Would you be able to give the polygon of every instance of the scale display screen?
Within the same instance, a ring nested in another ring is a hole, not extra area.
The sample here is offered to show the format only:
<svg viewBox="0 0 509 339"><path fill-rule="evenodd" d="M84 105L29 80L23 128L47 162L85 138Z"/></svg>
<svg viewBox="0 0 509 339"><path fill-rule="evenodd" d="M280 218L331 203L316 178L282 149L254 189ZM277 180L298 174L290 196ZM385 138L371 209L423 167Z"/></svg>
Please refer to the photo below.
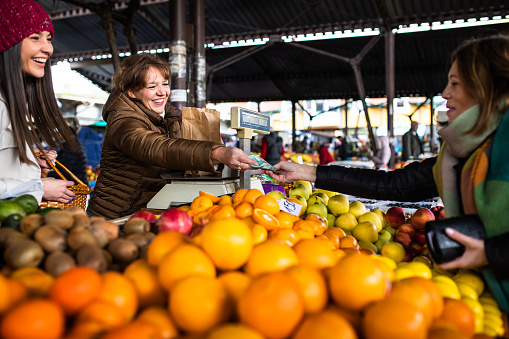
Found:
<svg viewBox="0 0 509 339"><path fill-rule="evenodd" d="M256 111L249 110L244 108L236 107L231 107L231 127L235 129L251 129L260 133L264 134L268 134L270 131L270 116Z"/></svg>

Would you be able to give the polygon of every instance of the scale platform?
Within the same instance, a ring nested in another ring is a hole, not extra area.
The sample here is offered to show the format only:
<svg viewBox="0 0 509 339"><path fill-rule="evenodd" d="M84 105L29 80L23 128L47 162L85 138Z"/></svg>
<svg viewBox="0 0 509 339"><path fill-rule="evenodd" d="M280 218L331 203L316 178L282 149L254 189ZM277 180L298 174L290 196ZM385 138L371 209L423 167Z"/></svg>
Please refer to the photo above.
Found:
<svg viewBox="0 0 509 339"><path fill-rule="evenodd" d="M218 196L235 193L240 187L240 176L213 176L191 177L187 177L173 174L163 174L162 177L167 180L167 184L148 202L147 209L159 209L163 210L174 207L191 203L199 195L199 191L203 191ZM261 181L256 177L251 177L251 188L256 188L264 192Z"/></svg>

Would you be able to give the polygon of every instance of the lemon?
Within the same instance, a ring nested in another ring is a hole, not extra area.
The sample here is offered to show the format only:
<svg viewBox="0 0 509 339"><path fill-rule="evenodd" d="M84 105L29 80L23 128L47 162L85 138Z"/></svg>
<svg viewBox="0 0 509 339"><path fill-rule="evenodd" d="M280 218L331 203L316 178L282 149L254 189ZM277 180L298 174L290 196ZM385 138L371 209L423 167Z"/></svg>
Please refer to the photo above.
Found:
<svg viewBox="0 0 509 339"><path fill-rule="evenodd" d="M406 267L407 268L415 272L415 276L421 277L426 279L430 279L432 278L432 274L431 270L425 263L416 261L412 261L407 264Z"/></svg>
<svg viewBox="0 0 509 339"><path fill-rule="evenodd" d="M458 288L462 297L463 298L467 298L475 300L478 300L478 295L475 289L469 285L468 285L464 283L457 283Z"/></svg>
<svg viewBox="0 0 509 339"><path fill-rule="evenodd" d="M455 287L457 290L457 286L456 282L447 276L443 275L435 275L437 276L433 276L432 279L435 282L439 282Z"/></svg>
<svg viewBox="0 0 509 339"><path fill-rule="evenodd" d="M412 277L416 276L415 275L415 272L405 267L398 267L395 271L395 280L397 281Z"/></svg>
<svg viewBox="0 0 509 339"><path fill-rule="evenodd" d="M457 286L456 285L452 285L441 281L434 281L437 286L440 290L441 293L444 298L449 298L458 300L462 298L460 294Z"/></svg>
<svg viewBox="0 0 509 339"><path fill-rule="evenodd" d="M482 294L484 290L484 282L480 276L472 272L466 273L467 272L463 273L459 273L454 276L453 275L453 280L457 283L464 283L468 285L469 285L475 289L478 295Z"/></svg>

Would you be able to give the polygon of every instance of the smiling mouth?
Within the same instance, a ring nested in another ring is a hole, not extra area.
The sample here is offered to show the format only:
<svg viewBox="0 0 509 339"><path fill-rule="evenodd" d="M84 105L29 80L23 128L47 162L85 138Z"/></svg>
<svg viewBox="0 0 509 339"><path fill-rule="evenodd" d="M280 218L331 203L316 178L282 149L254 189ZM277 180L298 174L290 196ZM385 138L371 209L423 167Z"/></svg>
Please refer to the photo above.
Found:
<svg viewBox="0 0 509 339"><path fill-rule="evenodd" d="M160 104L164 102L164 98L160 98L162 99L156 99L152 101L156 103L159 104Z"/></svg>
<svg viewBox="0 0 509 339"><path fill-rule="evenodd" d="M42 65L46 65L45 64L47 60L46 58L32 58L32 60L33 60L37 63Z"/></svg>

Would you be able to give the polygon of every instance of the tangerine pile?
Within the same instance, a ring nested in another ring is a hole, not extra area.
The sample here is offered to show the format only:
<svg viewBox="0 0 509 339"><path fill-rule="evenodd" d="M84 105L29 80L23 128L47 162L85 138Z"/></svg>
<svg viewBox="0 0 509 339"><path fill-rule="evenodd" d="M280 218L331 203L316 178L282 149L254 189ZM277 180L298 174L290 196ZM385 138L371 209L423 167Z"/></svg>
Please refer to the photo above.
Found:
<svg viewBox="0 0 509 339"><path fill-rule="evenodd" d="M376 255L361 250L354 237L346 235L342 229L327 226L327 221L316 215L300 217L279 210L279 202L255 189L237 191L233 197L217 197L204 191L187 207L183 207L193 219L195 231L192 238L173 231L159 233L149 245L144 258L129 263L122 272L110 271L100 274L89 267L75 267L54 278L38 268L13 272L7 277L0 275L0 337L5 338L87 338L126 339L194 337L207 338L290 338L294 339L335 337L351 339L418 338L468 338L474 336L472 311L460 300L444 299L435 283L425 278L415 277L394 281L394 268Z"/></svg>

